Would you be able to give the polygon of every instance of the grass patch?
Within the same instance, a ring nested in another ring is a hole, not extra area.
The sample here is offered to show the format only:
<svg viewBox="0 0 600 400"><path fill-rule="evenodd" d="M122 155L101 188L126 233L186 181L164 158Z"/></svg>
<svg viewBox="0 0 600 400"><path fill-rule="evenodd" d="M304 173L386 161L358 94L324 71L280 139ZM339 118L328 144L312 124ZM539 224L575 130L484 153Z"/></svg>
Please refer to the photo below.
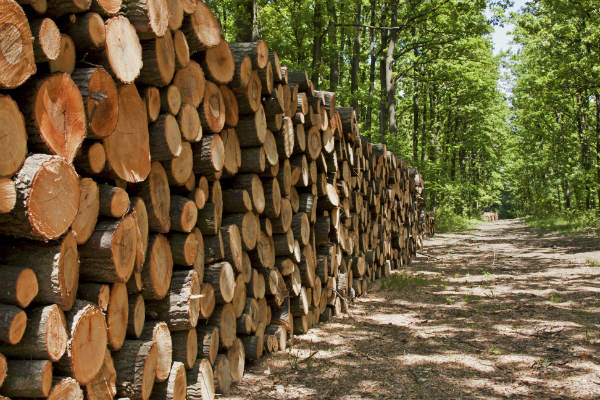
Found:
<svg viewBox="0 0 600 400"><path fill-rule="evenodd" d="M383 278L382 283L383 288L390 291L413 291L419 288L427 286L445 286L444 282L439 278L429 278L424 276L418 275L399 274L395 274L389 277Z"/></svg>
<svg viewBox="0 0 600 400"><path fill-rule="evenodd" d="M600 267L600 262L599 262L595 260L590 259L586 259L585 264L592 267Z"/></svg>
<svg viewBox="0 0 600 400"><path fill-rule="evenodd" d="M436 211L435 222L436 232L443 233L452 233L466 231L475 228L481 221L481 220L457 214L446 208L440 208Z"/></svg>
<svg viewBox="0 0 600 400"><path fill-rule="evenodd" d="M554 294L553 294L549 297L549 301L553 303L561 303L562 301L562 300L558 295Z"/></svg>
<svg viewBox="0 0 600 400"><path fill-rule="evenodd" d="M524 218L525 224L542 232L575 232L587 230L598 231L598 227L600 226L600 217L593 211L588 212L574 212L543 216L530 216Z"/></svg>

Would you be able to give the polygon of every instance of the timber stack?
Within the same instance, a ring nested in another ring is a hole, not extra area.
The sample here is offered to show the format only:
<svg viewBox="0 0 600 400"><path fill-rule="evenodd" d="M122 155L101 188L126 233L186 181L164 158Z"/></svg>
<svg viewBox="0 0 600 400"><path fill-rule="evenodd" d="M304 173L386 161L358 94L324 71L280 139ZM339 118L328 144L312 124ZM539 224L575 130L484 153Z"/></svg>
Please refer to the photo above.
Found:
<svg viewBox="0 0 600 400"><path fill-rule="evenodd" d="M212 399L242 379L246 361L259 360L264 353L285 350L290 338L344 311L348 299L366 293L368 283L411 262L423 231L421 219L423 181L420 175L383 146L361 136L353 108L337 106L335 93L315 90L305 71L289 71L265 42L227 43L212 12L203 2L192 0L51 0L0 0L0 138L0 245L3 273L0 295L0 398L98 399Z"/></svg>

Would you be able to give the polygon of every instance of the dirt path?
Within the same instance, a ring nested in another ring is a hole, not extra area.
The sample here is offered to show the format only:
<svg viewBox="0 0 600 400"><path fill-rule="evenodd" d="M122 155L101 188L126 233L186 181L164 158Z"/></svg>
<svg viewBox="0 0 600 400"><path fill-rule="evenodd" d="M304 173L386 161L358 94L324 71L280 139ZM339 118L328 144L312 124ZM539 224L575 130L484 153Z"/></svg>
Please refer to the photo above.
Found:
<svg viewBox="0 0 600 400"><path fill-rule="evenodd" d="M484 224L471 233L458 235L440 235L425 243L425 252L406 270L387 281L390 289L375 289L352 305L351 315L321 326L296 339L292 351L269 356L248 368L244 381L236 387L229 399L575 399L600 399L600 238L596 236L539 236L516 220Z"/></svg>

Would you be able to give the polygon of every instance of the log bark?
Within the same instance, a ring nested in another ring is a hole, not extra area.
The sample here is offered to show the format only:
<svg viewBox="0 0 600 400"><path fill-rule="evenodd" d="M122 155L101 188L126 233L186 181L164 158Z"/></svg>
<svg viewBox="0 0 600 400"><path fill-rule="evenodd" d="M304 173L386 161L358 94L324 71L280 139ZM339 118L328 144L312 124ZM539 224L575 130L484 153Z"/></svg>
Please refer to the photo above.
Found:
<svg viewBox="0 0 600 400"><path fill-rule="evenodd" d="M4 395L15 397L48 397L52 384L53 371L51 362L47 360L9 360L7 366L9 373L6 378L0 391Z"/></svg>
<svg viewBox="0 0 600 400"><path fill-rule="evenodd" d="M212 134L210 135L204 135L199 143L193 145L194 157L194 173L205 175L210 182L220 178L224 164L224 144L219 134Z"/></svg>
<svg viewBox="0 0 600 400"><path fill-rule="evenodd" d="M161 87L168 85L173 78L175 71L175 49L172 35L170 31L166 31L163 36L153 38L149 40L141 42L143 64L139 75L136 81L146 84ZM167 0L146 0L149 2L162 2Z"/></svg>
<svg viewBox="0 0 600 400"><path fill-rule="evenodd" d="M202 58L202 66L209 78L213 81L219 84L227 84L232 81L235 71L235 65L233 55L226 40L222 39L217 46L207 49Z"/></svg>
<svg viewBox="0 0 600 400"><path fill-rule="evenodd" d="M164 382L155 384L150 399L153 400L185 400L187 395L187 382L186 371L183 363L174 361L170 371L168 380Z"/></svg>
<svg viewBox="0 0 600 400"><path fill-rule="evenodd" d="M197 222L198 210L194 201L182 196L172 195L170 203L170 208L171 230L186 233L192 231Z"/></svg>
<svg viewBox="0 0 600 400"><path fill-rule="evenodd" d="M89 12L79 16L67 27L66 32L70 37L75 38L75 45L77 52L85 53L86 52L96 52L104 48L106 40L106 31L102 17L98 12ZM98 4L97 0L93 3Z"/></svg>
<svg viewBox="0 0 600 400"><path fill-rule="evenodd" d="M143 286L142 292L144 299L151 300L160 300L167 296L173 269L173 259L169 243L167 238L160 234L152 234L149 240L149 253L143 268L144 273L142 274Z"/></svg>
<svg viewBox="0 0 600 400"><path fill-rule="evenodd" d="M260 104L254 114L239 119L236 130L241 147L253 147L260 146L264 143L267 132L267 126L266 117L262 106Z"/></svg>
<svg viewBox="0 0 600 400"><path fill-rule="evenodd" d="M147 180L131 187L131 192L139 196L143 199L147 209L149 230L154 232L165 233L169 231L171 223L170 214L170 191L168 183L168 178L163 166L158 162L152 162L151 169Z"/></svg>
<svg viewBox="0 0 600 400"><path fill-rule="evenodd" d="M187 234L183 233L171 232L168 237L173 256L174 264L185 266L194 266L197 260L200 244L197 233L192 232ZM201 258L204 258L203 254ZM202 264L203 266L203 259Z"/></svg>
<svg viewBox="0 0 600 400"><path fill-rule="evenodd" d="M166 113L160 115L155 123L149 126L149 137L150 153L152 161L164 161L171 160L181 155L182 145L181 134L177 120L172 114Z"/></svg>
<svg viewBox="0 0 600 400"><path fill-rule="evenodd" d="M154 37L164 37L168 30L169 9L166 0L134 0L126 2L126 16L132 23L141 38L147 39Z"/></svg>
<svg viewBox="0 0 600 400"><path fill-rule="evenodd" d="M204 327L198 330L198 355L203 358L208 359L211 364L215 362L219 348L219 327Z"/></svg>
<svg viewBox="0 0 600 400"><path fill-rule="evenodd" d="M248 55L251 59L253 68L257 69L261 69L265 68L268 62L269 52L268 47L265 41L261 40L255 42L240 42L230 43L230 47L233 54L239 54Z"/></svg>
<svg viewBox="0 0 600 400"><path fill-rule="evenodd" d="M155 378L157 382L162 382L168 379L172 362L172 341L170 332L166 323L163 322L146 324L142 332L141 339L144 341L152 341L152 347L156 349L156 357Z"/></svg>
<svg viewBox="0 0 600 400"><path fill-rule="evenodd" d="M117 373L116 387L118 395L130 398L132 400L145 400L149 399L153 389L157 365L157 349L152 341L131 340L125 342L123 347L119 352L115 353L114 360L115 369Z"/></svg>
<svg viewBox="0 0 600 400"><path fill-rule="evenodd" d="M187 372L187 394L190 399L202 399L213 400L215 396L214 378L212 368L210 363L207 359L197 360L196 362L191 370Z"/></svg>
<svg viewBox="0 0 600 400"><path fill-rule="evenodd" d="M196 328L193 328L188 330L174 332L172 333L173 357L174 362L178 362L183 363L184 369L191 369L196 361L198 353L198 338Z"/></svg>
<svg viewBox="0 0 600 400"><path fill-rule="evenodd" d="M224 304L223 306L215 310L215 311L207 323L208 327L218 328L219 332L219 342L220 348L227 349L233 344L236 336L236 323L235 312L231 304Z"/></svg>
<svg viewBox="0 0 600 400"><path fill-rule="evenodd" d="M191 54L217 46L221 41L221 29L219 23L208 6L201 2L198 2L192 14L185 16L181 30L185 33L187 39Z"/></svg>
<svg viewBox="0 0 600 400"><path fill-rule="evenodd" d="M185 67L180 69L177 71L173 80L173 84L178 87L180 92L183 103L191 104L196 108L198 108L203 99L205 88L205 84L206 82L204 73L199 64L194 61L190 61Z"/></svg>
<svg viewBox="0 0 600 400"><path fill-rule="evenodd" d="M0 342L12 345L19 343L25 332L27 324L27 317L24 311L16 306L10 305L0 304Z"/></svg>

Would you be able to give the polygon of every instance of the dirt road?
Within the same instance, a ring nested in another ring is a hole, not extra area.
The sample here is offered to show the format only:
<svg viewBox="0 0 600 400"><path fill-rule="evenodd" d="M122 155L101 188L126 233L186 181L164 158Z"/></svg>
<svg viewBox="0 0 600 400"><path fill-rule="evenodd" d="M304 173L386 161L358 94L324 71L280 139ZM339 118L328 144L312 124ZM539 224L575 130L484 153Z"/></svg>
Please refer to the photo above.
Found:
<svg viewBox="0 0 600 400"><path fill-rule="evenodd" d="M244 380L227 399L585 399L600 399L600 239L597 235L539 235L516 220L483 224L472 232L458 235L439 235L425 243L425 250L409 268L387 281L386 288L374 288L368 296L357 300L351 307L350 315L333 321L296 338L293 350L269 356L248 368Z"/></svg>

